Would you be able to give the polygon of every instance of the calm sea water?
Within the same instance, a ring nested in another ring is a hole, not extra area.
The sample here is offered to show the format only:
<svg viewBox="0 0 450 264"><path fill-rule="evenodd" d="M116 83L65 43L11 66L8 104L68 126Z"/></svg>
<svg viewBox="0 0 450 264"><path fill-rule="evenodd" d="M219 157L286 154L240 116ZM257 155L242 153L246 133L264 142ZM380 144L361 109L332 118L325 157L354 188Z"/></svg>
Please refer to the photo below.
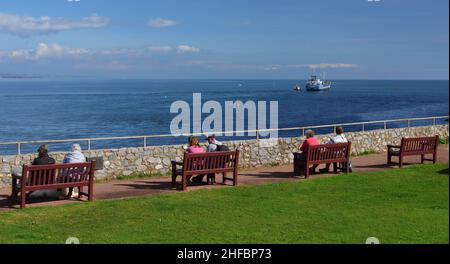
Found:
<svg viewBox="0 0 450 264"><path fill-rule="evenodd" d="M203 101L216 100L222 103L229 100L279 101L279 127L289 127L413 117L448 115L449 103L449 81L403 81L335 80L331 91L315 93L292 91L293 86L297 83L304 84L304 81L294 80L165 80L55 81L33 80L0 80L0 142L5 141L121 136L169 133L170 122L175 115L169 112L171 103L177 100L192 102L192 92L201 92ZM109 147L123 145L123 142L101 142L93 147ZM175 143L177 140L159 139L155 143ZM126 144L142 144L130 141ZM10 151L2 147L0 151ZM31 149L35 146L23 146Z"/></svg>

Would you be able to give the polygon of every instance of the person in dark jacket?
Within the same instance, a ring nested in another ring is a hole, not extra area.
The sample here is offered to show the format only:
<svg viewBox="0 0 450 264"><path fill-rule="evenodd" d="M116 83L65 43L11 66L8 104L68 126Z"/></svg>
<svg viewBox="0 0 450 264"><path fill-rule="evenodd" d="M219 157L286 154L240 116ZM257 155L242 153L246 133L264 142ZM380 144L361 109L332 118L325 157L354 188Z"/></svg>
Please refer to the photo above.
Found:
<svg viewBox="0 0 450 264"><path fill-rule="evenodd" d="M38 157L33 160L32 165L51 165L56 163L54 159L48 156L48 146L46 145L41 145L38 149ZM43 179L47 177L43 177L42 176L40 184L45 184ZM50 174L50 171L48 171L44 172L48 175ZM50 179L47 179L47 181L50 181Z"/></svg>
<svg viewBox="0 0 450 264"><path fill-rule="evenodd" d="M46 145L41 145L37 151L38 151L38 157L34 159L32 165L48 165L55 164L55 160L48 155L48 146Z"/></svg>

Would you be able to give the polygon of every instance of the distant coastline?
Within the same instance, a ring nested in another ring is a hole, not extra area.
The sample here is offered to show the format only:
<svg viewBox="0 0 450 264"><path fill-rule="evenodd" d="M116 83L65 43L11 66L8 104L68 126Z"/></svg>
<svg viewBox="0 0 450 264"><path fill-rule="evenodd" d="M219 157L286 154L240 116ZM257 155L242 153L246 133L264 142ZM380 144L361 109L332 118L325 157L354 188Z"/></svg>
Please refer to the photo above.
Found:
<svg viewBox="0 0 450 264"><path fill-rule="evenodd" d="M37 75L21 74L0 74L0 79L41 79L45 77L43 76Z"/></svg>

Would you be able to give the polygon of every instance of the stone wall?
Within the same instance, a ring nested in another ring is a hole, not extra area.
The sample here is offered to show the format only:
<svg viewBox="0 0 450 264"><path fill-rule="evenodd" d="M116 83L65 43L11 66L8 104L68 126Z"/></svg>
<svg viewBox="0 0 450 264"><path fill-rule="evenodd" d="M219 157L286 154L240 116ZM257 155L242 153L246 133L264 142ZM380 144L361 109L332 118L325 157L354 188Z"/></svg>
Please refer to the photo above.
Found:
<svg viewBox="0 0 450 264"><path fill-rule="evenodd" d="M135 148L110 149L86 151L83 153L88 157L95 157L102 156L104 160L104 170L96 172L96 179L110 179L119 176L127 176L134 173L147 172L156 172L165 174L170 172L171 160L181 160L184 151L181 145L170 145L166 146L155 146ZM304 138L281 138L274 141L256 140L229 141L224 143L231 149L237 149L241 150L240 166L244 168L261 166L287 164L291 163L293 160L292 152L296 151L298 147L302 142ZM352 154L356 155L366 152L379 152L386 151L386 144L398 144L402 137L412 137L421 136L438 135L442 138L448 138L449 134L448 125L438 125L436 126L430 126L367 131L346 133L347 138L352 142ZM22 164L30 164L32 160L36 157L36 154L26 154L14 156L0 156L0 186L10 185L11 181L11 171L21 169ZM57 162L62 162L65 153L51 153L51 156L55 158ZM323 142L327 142L330 135L319 135L318 138Z"/></svg>

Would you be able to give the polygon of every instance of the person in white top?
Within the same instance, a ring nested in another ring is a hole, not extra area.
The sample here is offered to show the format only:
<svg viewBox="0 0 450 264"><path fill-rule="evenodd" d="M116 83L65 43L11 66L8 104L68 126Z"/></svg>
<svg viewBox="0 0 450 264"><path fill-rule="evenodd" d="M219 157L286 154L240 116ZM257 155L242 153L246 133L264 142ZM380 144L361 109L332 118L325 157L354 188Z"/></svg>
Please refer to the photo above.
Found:
<svg viewBox="0 0 450 264"><path fill-rule="evenodd" d="M336 127L336 135L333 137L329 139L331 140L327 143L333 144L340 143L347 143L348 141L344 134L343 133L343 128L341 127Z"/></svg>
<svg viewBox="0 0 450 264"><path fill-rule="evenodd" d="M208 144L207 148L207 152L214 152L218 151L219 146L220 146L224 145L219 141L216 138L214 134L207 137Z"/></svg>
<svg viewBox="0 0 450 264"><path fill-rule="evenodd" d="M327 144L328 144L347 143L348 141L344 134L342 133L344 132L343 127L339 126L335 128L336 135L332 137L331 137ZM332 163L327 163L325 168L318 171L323 172L329 172L329 171L331 164Z"/></svg>
<svg viewBox="0 0 450 264"><path fill-rule="evenodd" d="M71 150L71 152L67 153L64 158L63 163L82 163L86 162L86 158L82 152L81 147L79 144L73 144ZM71 197L75 197L79 194L74 192L73 191L74 188L69 188L67 194L63 196L65 197L63 198L70 199ZM67 192L67 188L64 192L65 193Z"/></svg>
<svg viewBox="0 0 450 264"><path fill-rule="evenodd" d="M81 148L79 144L73 144L72 147L71 152L67 153L64 158L63 163L81 163L86 162L86 158L82 152L81 153Z"/></svg>

